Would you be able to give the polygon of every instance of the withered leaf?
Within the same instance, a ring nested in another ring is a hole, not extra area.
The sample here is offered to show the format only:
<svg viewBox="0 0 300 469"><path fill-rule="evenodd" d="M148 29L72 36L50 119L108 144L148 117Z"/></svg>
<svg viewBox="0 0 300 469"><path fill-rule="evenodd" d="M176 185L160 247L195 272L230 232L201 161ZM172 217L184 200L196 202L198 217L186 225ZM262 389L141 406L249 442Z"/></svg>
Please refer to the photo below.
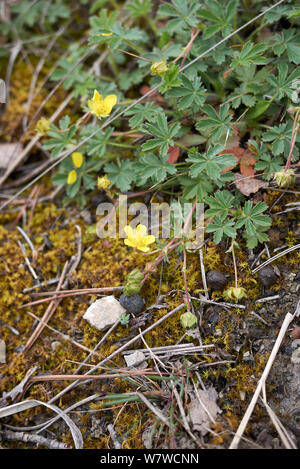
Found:
<svg viewBox="0 0 300 469"><path fill-rule="evenodd" d="M241 174L237 173L235 175L235 179L234 183L235 185L240 191L243 195L248 196L252 193L257 193L260 189L269 187L268 186L268 182L266 181L262 181L253 177L245 176Z"/></svg>

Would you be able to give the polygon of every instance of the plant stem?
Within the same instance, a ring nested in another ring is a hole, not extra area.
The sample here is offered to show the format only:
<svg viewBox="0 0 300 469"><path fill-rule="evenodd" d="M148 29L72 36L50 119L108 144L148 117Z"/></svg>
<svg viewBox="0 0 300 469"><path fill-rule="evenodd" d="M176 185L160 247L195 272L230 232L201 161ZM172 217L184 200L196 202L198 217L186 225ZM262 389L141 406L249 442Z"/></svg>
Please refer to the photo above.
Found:
<svg viewBox="0 0 300 469"><path fill-rule="evenodd" d="M233 261L234 266L235 282L235 288L238 288L238 278L237 269L235 253L234 248L234 242L233 240L231 245Z"/></svg>

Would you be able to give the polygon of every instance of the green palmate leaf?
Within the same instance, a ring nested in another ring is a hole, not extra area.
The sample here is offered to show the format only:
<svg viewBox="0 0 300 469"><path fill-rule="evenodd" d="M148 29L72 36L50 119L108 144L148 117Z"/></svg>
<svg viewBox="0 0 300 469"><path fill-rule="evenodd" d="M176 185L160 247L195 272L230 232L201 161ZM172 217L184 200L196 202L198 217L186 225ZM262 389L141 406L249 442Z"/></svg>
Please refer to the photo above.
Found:
<svg viewBox="0 0 300 469"><path fill-rule="evenodd" d="M203 34L203 38L206 39L211 37L220 32L222 32L224 37L232 32L233 24L233 18L236 12L238 1L236 0L232 0L227 3L224 9L224 4L218 1L212 2L208 2L209 9L201 9L198 11L198 15L211 23L205 29Z"/></svg>
<svg viewBox="0 0 300 469"><path fill-rule="evenodd" d="M196 77L193 81L189 80L186 76L182 75L181 78L181 85L175 88L171 89L168 93L168 95L174 97L179 98L178 109L181 110L192 107L193 110L196 110L205 103L205 95L206 89L202 85L200 77Z"/></svg>
<svg viewBox="0 0 300 469"><path fill-rule="evenodd" d="M177 135L181 127L179 122L177 122L168 126L166 115L162 113L157 113L157 124L147 124L143 130L147 133L155 137L149 140L141 146L143 151L148 151L159 147L161 156L163 157L167 155L168 148L174 144L174 139Z"/></svg>
<svg viewBox="0 0 300 469"><path fill-rule="evenodd" d="M159 7L158 11L158 15L165 16L173 18L167 22L167 31L170 33L178 32L184 29L190 30L190 28L196 27L198 23L197 15L197 11L199 8L199 4L198 0L172 0L171 4L164 3Z"/></svg>
<svg viewBox="0 0 300 469"><path fill-rule="evenodd" d="M67 186L66 192L68 197L73 198L78 194L80 188L81 182L81 177L78 177L78 178L74 184L68 185Z"/></svg>
<svg viewBox="0 0 300 469"><path fill-rule="evenodd" d="M189 153L189 156L186 161L193 163L190 168L190 174L192 178L197 177L200 173L204 173L212 179L217 180L220 176L222 171L236 164L236 159L234 155L228 154L218 154L225 148L221 145L217 145L214 147L210 147L206 154L201 154L196 151L196 149L192 149Z"/></svg>
<svg viewBox="0 0 300 469"><path fill-rule="evenodd" d="M104 131L100 131L95 135L88 140L87 145L87 155L94 155L100 158L105 154L106 149L107 145L111 142L111 136L114 128L108 126ZM81 134L83 138L87 138L95 132L96 128L93 124L90 124L85 126Z"/></svg>
<svg viewBox="0 0 300 469"><path fill-rule="evenodd" d="M257 230L255 234L255 235L250 236L246 233L243 234L244 238L246 238L247 242L247 246L249 249L253 249L257 246L259 242L261 243L269 241L269 238L267 234L263 232L261 232Z"/></svg>
<svg viewBox="0 0 300 469"><path fill-rule="evenodd" d="M148 40L148 36L146 32L137 27L127 28L123 28L119 22L115 21L106 23L102 20L99 27L97 28L95 20L93 23L93 28L90 33L89 42L91 44L100 44L104 42L107 42L112 50L115 50L119 48L123 45L129 42L144 43Z"/></svg>
<svg viewBox="0 0 300 469"><path fill-rule="evenodd" d="M67 174L65 173L56 173L52 178L52 183L59 186L61 185L65 185L67 182Z"/></svg>
<svg viewBox="0 0 300 469"><path fill-rule="evenodd" d="M268 131L263 134L263 142L272 142L272 152L276 155L284 154L286 157L289 155L293 124L291 120L290 122L282 124L278 126L274 126L272 129ZM295 146L293 152L294 157L299 157L299 151L296 145ZM296 143L300 141L300 135L297 135Z"/></svg>
<svg viewBox="0 0 300 469"><path fill-rule="evenodd" d="M210 209L206 210L206 216L212 218L217 217L221 219L219 220L224 220L227 216L230 210L233 206L234 197L227 189L222 191L217 191L214 197L211 196L206 198L205 202L210 206Z"/></svg>
<svg viewBox="0 0 300 469"><path fill-rule="evenodd" d="M199 202L203 202L207 195L213 191L214 186L210 180L206 177L201 175L197 178L193 179L189 176L178 176L178 182L182 185L183 191L183 197L188 200L193 200L197 199Z"/></svg>
<svg viewBox="0 0 300 469"><path fill-rule="evenodd" d="M63 80L63 84L64 88L68 90L74 87L78 84L82 84L82 75L85 75L83 71L83 65L81 64L75 65L80 61L81 57L85 54L86 50L83 48L72 44L70 48L70 54L67 58L62 58L58 61L58 65L55 69L50 76L52 80L57 81Z"/></svg>
<svg viewBox="0 0 300 469"><path fill-rule="evenodd" d="M254 108L251 109L247 112L246 117L247 120L251 120L256 119L262 115L269 107L272 101L262 100L258 102L257 103Z"/></svg>
<svg viewBox="0 0 300 469"><path fill-rule="evenodd" d="M162 77L162 83L160 87L160 89L161 93L165 93L167 91L171 90L172 88L180 86L181 82L181 81L178 77L179 71L179 67L173 63L172 62L169 66L168 64L168 69L164 74Z"/></svg>
<svg viewBox="0 0 300 469"><path fill-rule="evenodd" d="M127 116L133 116L129 120L129 124L132 129L140 127L144 121L148 121L152 123L156 121L158 113L162 111L162 107L156 106L152 102L148 102L144 104L138 104L124 113Z"/></svg>
<svg viewBox="0 0 300 469"><path fill-rule="evenodd" d="M298 65L300 64L300 35L296 29L290 28L292 29L284 30L282 33L275 36L275 42L272 47L273 51L276 55L281 56L285 51L290 61Z"/></svg>
<svg viewBox="0 0 300 469"><path fill-rule="evenodd" d="M241 66L249 66L253 64L262 65L266 64L269 61L263 55L265 51L266 47L264 44L258 44L254 45L252 42L248 41L243 47L241 51L234 53L234 58L231 64L231 68L234 69Z"/></svg>
<svg viewBox="0 0 300 469"><path fill-rule="evenodd" d="M172 175L176 173L176 167L172 164L168 162L165 158L161 158L151 153L148 153L140 158L138 162L135 165L135 169L136 175L140 185L145 184L148 179L151 179L153 183L158 183L166 179L167 175Z"/></svg>
<svg viewBox="0 0 300 469"><path fill-rule="evenodd" d="M288 66L285 62L284 64L278 64L278 76L270 75L267 79L271 86L271 92L277 96L279 100L285 96L291 99L296 104L299 100L298 94L296 91L299 87L300 67L295 68L288 76Z"/></svg>
<svg viewBox="0 0 300 469"><path fill-rule="evenodd" d="M267 22L270 23L271 23L279 21L282 16L289 16L289 14L293 11L293 7L292 6L284 5L280 5L266 13L264 17Z"/></svg>
<svg viewBox="0 0 300 469"><path fill-rule="evenodd" d="M279 172L282 170L283 159L281 157L277 156L272 156L268 153L263 153L260 157L259 161L256 163L255 167L256 171L262 171L265 173L261 176L266 180L270 180L273 177L274 173Z"/></svg>
<svg viewBox="0 0 300 469"><path fill-rule="evenodd" d="M121 72L119 75L119 85L121 90L123 91L127 91L132 85L135 85L140 84L144 77L144 74L142 70L136 69L137 70L132 70L130 74L127 73L129 72Z"/></svg>
<svg viewBox="0 0 300 469"><path fill-rule="evenodd" d="M89 34L89 39L90 43L96 43L105 42L109 36L102 36L102 33L107 34L111 32L111 28L116 21L118 16L118 11L112 11L108 12L107 8L101 8L100 12L98 16L91 16L89 19L91 27Z"/></svg>
<svg viewBox="0 0 300 469"><path fill-rule="evenodd" d="M70 119L67 115L59 121L59 128L53 124L50 125L50 130L47 134L49 138L44 142L43 147L47 150L52 150L52 157L54 158L60 154L63 150L69 146L76 144L76 140L74 138L77 131L77 125L72 125L69 129L68 127L70 123Z"/></svg>
<svg viewBox="0 0 300 469"><path fill-rule="evenodd" d="M236 224L236 228L238 229L245 225L246 232L249 237L256 236L258 231L262 232L269 228L271 224L272 220L269 216L265 215L261 215L268 207L264 202L260 202L254 206L253 205L252 201L246 201L241 214Z"/></svg>
<svg viewBox="0 0 300 469"><path fill-rule="evenodd" d="M92 190L96 187L96 183L95 178L90 175L86 174L84 174L83 177L83 184L87 190Z"/></svg>
<svg viewBox="0 0 300 469"><path fill-rule="evenodd" d="M196 125L197 130L208 129L212 129L210 135L210 139L214 142L218 140L223 136L231 134L231 126L230 122L232 118L232 115L228 113L229 109L229 105L227 104L219 107L219 115L216 111L211 105L206 105L202 107L203 112L209 117L205 118L202 118Z"/></svg>
<svg viewBox="0 0 300 469"><path fill-rule="evenodd" d="M132 1L126 3L125 6L126 9L129 10L132 18L138 18L144 16L146 16L151 10L152 4L150 0L130 0Z"/></svg>
<svg viewBox="0 0 300 469"><path fill-rule="evenodd" d="M134 178L134 173L131 161L127 160L122 160L119 166L114 163L107 163L105 166L105 171L107 174L110 181L123 192L127 192L130 188L132 182Z"/></svg>
<svg viewBox="0 0 300 469"><path fill-rule="evenodd" d="M213 223L209 224L206 228L206 232L209 233L214 233L214 242L217 244L221 241L224 236L230 237L234 239L235 239L236 235L236 230L233 225L234 225L234 221L229 219L225 219L215 218Z"/></svg>

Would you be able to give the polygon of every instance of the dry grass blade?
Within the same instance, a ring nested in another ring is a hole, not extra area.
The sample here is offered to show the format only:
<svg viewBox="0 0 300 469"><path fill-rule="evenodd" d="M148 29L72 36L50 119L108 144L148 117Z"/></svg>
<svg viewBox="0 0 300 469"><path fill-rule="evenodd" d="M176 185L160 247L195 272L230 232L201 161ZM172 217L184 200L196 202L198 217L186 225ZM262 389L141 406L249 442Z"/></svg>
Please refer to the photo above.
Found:
<svg viewBox="0 0 300 469"><path fill-rule="evenodd" d="M60 416L65 422L68 426L71 432L74 442L76 449L83 449L83 439L80 431L68 415L56 406L33 399L31 399L5 407L0 409L0 419L26 410L32 408L42 405L52 410Z"/></svg>
<svg viewBox="0 0 300 469"><path fill-rule="evenodd" d="M173 428L167 418L163 415L161 411L150 402L142 393L138 392L136 392L136 394L146 405L163 423L171 429Z"/></svg>
<svg viewBox="0 0 300 469"><path fill-rule="evenodd" d="M298 244L291 247L272 257L264 262L254 269L252 271L253 274L258 272L260 270L267 265L271 263L275 260L295 250L300 248L300 244Z"/></svg>
<svg viewBox="0 0 300 469"><path fill-rule="evenodd" d="M50 319L56 308L61 299L59 299L57 303L56 300L56 296L50 303L46 311L43 316L41 321L38 325L33 333L26 343L24 351L28 351L29 349L34 343L36 341ZM56 290L56 292L58 292L65 278L67 270L68 264L68 262L66 262L62 272L60 280Z"/></svg>
<svg viewBox="0 0 300 469"><path fill-rule="evenodd" d="M274 345L272 351L258 385L246 412L241 422L233 439L229 449L237 449L237 448L245 430L252 413L259 397L265 385L265 383L277 354L285 334L290 324L294 318L300 315L300 302L299 300L296 310L294 314L288 313L286 315Z"/></svg>

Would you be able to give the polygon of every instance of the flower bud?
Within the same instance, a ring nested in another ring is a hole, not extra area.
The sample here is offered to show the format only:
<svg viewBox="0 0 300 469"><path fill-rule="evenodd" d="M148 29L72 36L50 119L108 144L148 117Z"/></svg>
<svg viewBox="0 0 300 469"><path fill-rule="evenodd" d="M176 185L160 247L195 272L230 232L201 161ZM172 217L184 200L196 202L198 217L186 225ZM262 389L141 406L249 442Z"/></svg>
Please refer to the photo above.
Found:
<svg viewBox="0 0 300 469"><path fill-rule="evenodd" d="M164 74L168 69L168 67L165 61L166 60L161 60L163 61L153 63L151 67L151 70L152 74L159 76L163 76Z"/></svg>
<svg viewBox="0 0 300 469"><path fill-rule="evenodd" d="M295 178L295 173L293 169L289 169L278 172L277 171L274 175L274 181L275 179L279 187L287 187L294 182Z"/></svg>

